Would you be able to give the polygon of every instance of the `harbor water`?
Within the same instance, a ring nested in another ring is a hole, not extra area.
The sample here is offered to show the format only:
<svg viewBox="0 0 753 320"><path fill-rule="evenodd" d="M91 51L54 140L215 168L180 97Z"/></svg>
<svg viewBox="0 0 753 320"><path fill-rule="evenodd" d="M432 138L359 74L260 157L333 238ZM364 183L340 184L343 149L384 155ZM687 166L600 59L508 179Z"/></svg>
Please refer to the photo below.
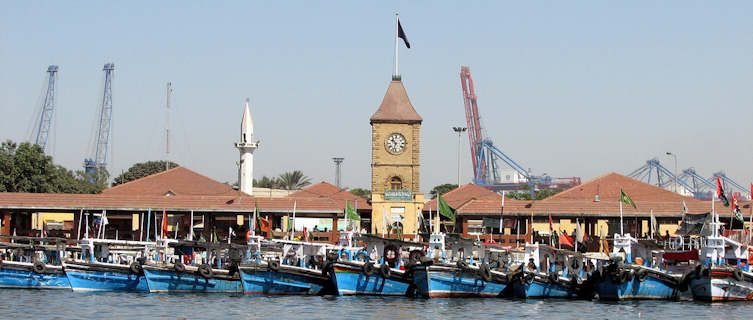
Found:
<svg viewBox="0 0 753 320"><path fill-rule="evenodd" d="M610 303L587 301L552 299L543 300L471 299L418 299L397 297L383 298L379 297L253 296L214 294L157 294L102 292L96 293L78 293L62 290L0 290L0 319L143 319L147 318L172 319L339 319L567 319L750 319L753 312L753 303L703 303L688 301L641 301Z"/></svg>

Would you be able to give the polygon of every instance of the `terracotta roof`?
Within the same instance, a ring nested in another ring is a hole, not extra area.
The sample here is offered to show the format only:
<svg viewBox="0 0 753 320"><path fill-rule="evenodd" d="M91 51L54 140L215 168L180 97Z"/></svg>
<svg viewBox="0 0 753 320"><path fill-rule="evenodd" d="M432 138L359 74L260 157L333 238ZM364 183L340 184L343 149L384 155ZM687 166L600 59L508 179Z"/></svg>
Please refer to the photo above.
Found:
<svg viewBox="0 0 753 320"><path fill-rule="evenodd" d="M370 211L371 207L367 199L355 195L345 189L341 189L336 186L326 182L321 182L298 191L288 196L288 197L293 198L309 197L318 198L328 198L340 204L344 211L346 199L355 209L356 202L357 200L358 211Z"/></svg>
<svg viewBox="0 0 753 320"><path fill-rule="evenodd" d="M303 197L295 198L279 198L255 197L246 195L240 196L204 196L184 195L166 196L141 195L101 194L53 194L31 193L14 193L2 192L0 196L0 209L33 210L71 210L86 209L99 210L103 209L122 210L133 210L162 209L186 211L191 210L202 212L251 212L258 203L261 212L292 212L294 202L296 202L298 212L318 213L322 214L342 212L340 204L332 199Z"/></svg>
<svg viewBox="0 0 753 320"><path fill-rule="evenodd" d="M486 188L470 183L461 186L441 195L451 208L457 209L467 202L475 199L482 200L487 200L501 202L501 195L498 194ZM437 209L437 203L438 199L436 198L427 201L424 205L424 211L428 212L429 208ZM510 200L508 197L506 201Z"/></svg>
<svg viewBox="0 0 753 320"><path fill-rule="evenodd" d="M544 202L551 201L570 200L593 201L598 193L601 202L610 201L616 202L620 197L620 189L624 190L636 204L640 206L640 202L647 201L674 201L680 204L683 200L688 201L694 199L661 188L612 172L596 178L549 197L543 200Z"/></svg>
<svg viewBox="0 0 753 320"><path fill-rule="evenodd" d="M108 195L142 195L163 196L169 192L175 195L193 195L210 196L229 195L233 196L242 194L227 184L222 183L190 170L184 167L177 167L158 173L154 174L122 184L103 190L101 194Z"/></svg>
<svg viewBox="0 0 753 320"><path fill-rule="evenodd" d="M390 83L383 100L378 110L374 113L370 119L371 123L378 122L412 123L422 122L422 119L415 110L412 105L405 89L401 81L397 80L390 81Z"/></svg>
<svg viewBox="0 0 753 320"><path fill-rule="evenodd" d="M502 211L501 200L481 199L469 201L456 209L459 215L499 215ZM519 214L529 214L533 211L532 206L534 201L526 200L518 200L506 198L504 212L506 214L510 213Z"/></svg>

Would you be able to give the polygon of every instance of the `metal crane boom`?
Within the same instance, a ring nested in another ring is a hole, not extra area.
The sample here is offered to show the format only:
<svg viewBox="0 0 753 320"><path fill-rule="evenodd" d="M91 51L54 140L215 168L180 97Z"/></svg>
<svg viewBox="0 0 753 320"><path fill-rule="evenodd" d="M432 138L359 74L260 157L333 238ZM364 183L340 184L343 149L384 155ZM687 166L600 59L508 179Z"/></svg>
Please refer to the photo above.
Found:
<svg viewBox="0 0 753 320"><path fill-rule="evenodd" d="M47 70L48 75L49 73L47 88L44 100L41 109L41 113L39 123L35 140L35 144L39 145L45 152L51 127L55 106L56 86L57 74L59 67L55 65L50 65Z"/></svg>
<svg viewBox="0 0 753 320"><path fill-rule="evenodd" d="M106 63L103 68L105 74L104 89L101 106L98 119L98 129L96 135L94 156L84 161L85 170L90 182L94 182L94 178L95 170L101 168L106 168L109 143L112 112L112 92L111 87L113 74L115 69L114 63Z"/></svg>

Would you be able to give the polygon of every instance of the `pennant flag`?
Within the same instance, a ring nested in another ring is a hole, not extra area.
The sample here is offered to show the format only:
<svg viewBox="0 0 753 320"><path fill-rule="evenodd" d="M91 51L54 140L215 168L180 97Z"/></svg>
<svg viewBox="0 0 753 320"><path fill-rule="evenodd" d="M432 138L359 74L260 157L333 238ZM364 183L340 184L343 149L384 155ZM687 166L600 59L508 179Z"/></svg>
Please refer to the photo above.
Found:
<svg viewBox="0 0 753 320"><path fill-rule="evenodd" d="M161 235L163 239L165 238L168 230L168 225L167 220L166 209L163 208L162 227L162 235Z"/></svg>
<svg viewBox="0 0 753 320"><path fill-rule="evenodd" d="M581 227L581 225L579 221L576 221L576 241L581 243L584 242L585 238L585 236Z"/></svg>
<svg viewBox="0 0 753 320"><path fill-rule="evenodd" d="M347 219L357 221L361 220L359 215L350 204L350 203L346 201L346 215Z"/></svg>
<svg viewBox="0 0 753 320"><path fill-rule="evenodd" d="M553 234L554 232L553 226L553 222L551 214L549 214L549 224L550 234Z"/></svg>
<svg viewBox="0 0 753 320"><path fill-rule="evenodd" d="M731 204L730 203L724 192L722 184L719 176L717 176L717 197L723 202L724 206L728 206Z"/></svg>
<svg viewBox="0 0 753 320"><path fill-rule="evenodd" d="M574 247L572 237L571 237L564 233L560 232L559 235L559 244L562 245L566 245L572 247Z"/></svg>
<svg viewBox="0 0 753 320"><path fill-rule="evenodd" d="M402 39L403 39L404 42L407 48L411 48L410 44L398 18L398 37Z"/></svg>
<svg viewBox="0 0 753 320"><path fill-rule="evenodd" d="M620 197L620 201L623 203L630 205L635 208L637 209L637 207L630 197L621 189L620 190L621 195Z"/></svg>
<svg viewBox="0 0 753 320"><path fill-rule="evenodd" d="M457 221L456 220L455 215L452 209L451 208L442 197L440 193L438 196L438 210L441 215L446 217L452 221L453 222Z"/></svg>

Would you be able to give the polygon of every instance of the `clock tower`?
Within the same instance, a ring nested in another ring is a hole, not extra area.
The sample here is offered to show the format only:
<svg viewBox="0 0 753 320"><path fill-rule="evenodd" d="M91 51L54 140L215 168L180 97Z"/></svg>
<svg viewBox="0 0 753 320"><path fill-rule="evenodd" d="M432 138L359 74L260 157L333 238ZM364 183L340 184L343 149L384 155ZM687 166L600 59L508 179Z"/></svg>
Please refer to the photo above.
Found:
<svg viewBox="0 0 753 320"><path fill-rule="evenodd" d="M382 102L379 108L369 120L372 127L372 161L371 165L372 177L372 202L371 233L376 234L386 233L390 230L396 234L395 228L402 228L402 234L415 234L417 230L417 219L424 202L424 196L420 191L420 128L422 120L411 104L406 91L399 77L393 77Z"/></svg>

